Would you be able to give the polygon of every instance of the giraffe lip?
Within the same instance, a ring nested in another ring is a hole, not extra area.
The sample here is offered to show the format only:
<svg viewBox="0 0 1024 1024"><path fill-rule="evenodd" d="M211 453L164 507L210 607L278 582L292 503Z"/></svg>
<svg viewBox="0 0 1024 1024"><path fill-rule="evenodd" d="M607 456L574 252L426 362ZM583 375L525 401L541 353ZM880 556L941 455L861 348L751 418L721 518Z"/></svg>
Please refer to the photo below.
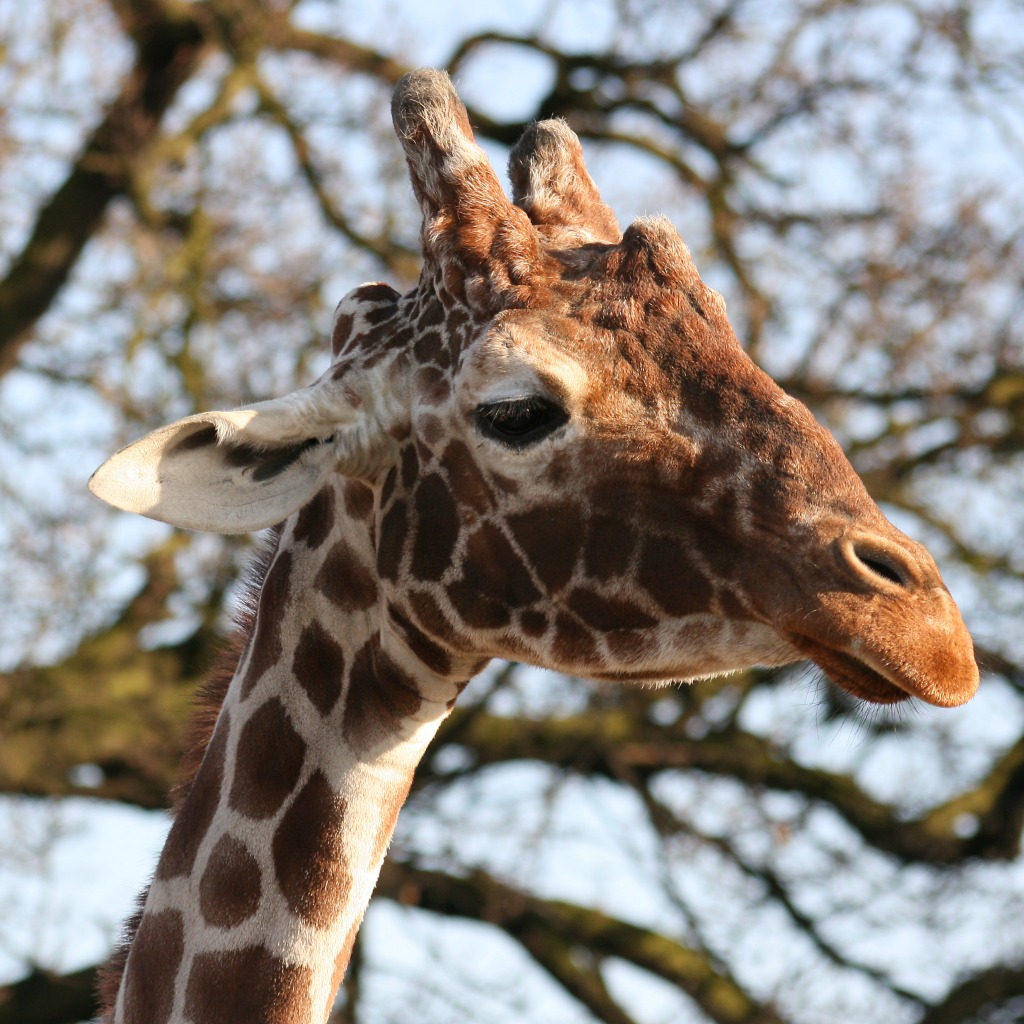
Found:
<svg viewBox="0 0 1024 1024"><path fill-rule="evenodd" d="M900 684L848 651L831 647L803 634L790 633L787 638L793 646L825 672L832 682L851 695L875 704L895 704L909 699L916 694L911 688Z"/></svg>

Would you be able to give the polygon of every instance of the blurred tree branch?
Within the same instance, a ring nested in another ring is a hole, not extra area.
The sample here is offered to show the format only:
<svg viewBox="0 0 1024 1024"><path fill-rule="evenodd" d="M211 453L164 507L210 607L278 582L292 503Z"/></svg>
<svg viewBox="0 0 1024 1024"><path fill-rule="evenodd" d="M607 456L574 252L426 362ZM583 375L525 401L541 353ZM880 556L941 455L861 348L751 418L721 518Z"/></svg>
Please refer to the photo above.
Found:
<svg viewBox="0 0 1024 1024"><path fill-rule="evenodd" d="M387 863L379 886L382 894L435 913L497 924L602 1021L612 1024L633 1024L633 1020L612 1000L599 973L600 962L609 957L624 960L659 977L685 992L715 1024L782 1024L772 1009L753 1000L732 976L703 951L692 949L662 934L615 918L596 909L558 900L545 900L514 888L479 870L465 876L426 870L393 858ZM578 951L587 950L593 961Z"/></svg>
<svg viewBox="0 0 1024 1024"><path fill-rule="evenodd" d="M167 618L166 599L179 585L174 556L183 539L179 534L145 558L146 582L114 623L93 636L86 638L70 657L54 665L28 666L0 676L0 791L42 797L80 795L125 802L151 809L167 807L169 787L176 781L181 736L190 703L218 643L213 622L208 620L178 644L147 650L140 641L141 628ZM101 771L101 781L76 782L76 771L84 765Z"/></svg>
<svg viewBox="0 0 1024 1024"><path fill-rule="evenodd" d="M91 1019L95 1005L96 968L90 967L68 974L58 974L37 968L16 983L0 989L0 1024L72 1024Z"/></svg>
<svg viewBox="0 0 1024 1024"><path fill-rule="evenodd" d="M65 181L40 211L28 240L0 284L0 377L15 365L18 352L67 279L84 246L96 232L111 199L124 192L130 179L130 168L158 133L162 116L183 83L189 79L199 62L203 42L192 20L167 16L162 3L123 0L114 6L137 47L136 63L123 83L119 95L87 142Z"/></svg>
<svg viewBox="0 0 1024 1024"><path fill-rule="evenodd" d="M1024 967L998 967L982 971L966 979L952 989L942 1001L935 1004L920 1020L917 1024L967 1024L981 1019L981 1011L994 1008L1012 999L1024 996ZM1011 1021L1006 1016L997 1019Z"/></svg>
<svg viewBox="0 0 1024 1024"><path fill-rule="evenodd" d="M851 777L798 764L772 741L732 726L692 739L684 727L661 727L621 709L590 709L578 716L510 720L475 709L453 711L451 725L459 743L472 753L471 771L512 760L536 760L580 775L621 779L627 777L640 789L661 772L694 771L737 780L750 787L796 793L834 810L870 845L907 863L954 864L975 858L1012 859L1020 853L1020 825L1024 811L1024 738L1009 749L977 788L912 820L870 796ZM957 834L958 819L966 813L977 816L978 827L967 839ZM447 730L438 737L439 746L446 742Z"/></svg>

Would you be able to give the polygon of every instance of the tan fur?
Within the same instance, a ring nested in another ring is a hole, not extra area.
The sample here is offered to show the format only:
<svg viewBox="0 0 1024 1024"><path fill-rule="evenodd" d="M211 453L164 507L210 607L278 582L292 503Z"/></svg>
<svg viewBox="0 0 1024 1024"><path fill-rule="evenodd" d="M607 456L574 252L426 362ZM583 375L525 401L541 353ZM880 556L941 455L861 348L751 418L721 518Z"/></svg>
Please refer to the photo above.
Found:
<svg viewBox="0 0 1024 1024"><path fill-rule="evenodd" d="M176 814L190 791L214 731L227 691L253 631L261 588L278 542L279 532L275 530L268 535L262 551L254 557L247 568L245 582L233 613L234 627L226 638L215 663L193 702L193 709L184 736L179 779L171 793L171 813ZM97 974L97 991L101 1019L105 1020L112 1011L132 943L140 923L149 887L139 894L134 912L125 922L116 948Z"/></svg>

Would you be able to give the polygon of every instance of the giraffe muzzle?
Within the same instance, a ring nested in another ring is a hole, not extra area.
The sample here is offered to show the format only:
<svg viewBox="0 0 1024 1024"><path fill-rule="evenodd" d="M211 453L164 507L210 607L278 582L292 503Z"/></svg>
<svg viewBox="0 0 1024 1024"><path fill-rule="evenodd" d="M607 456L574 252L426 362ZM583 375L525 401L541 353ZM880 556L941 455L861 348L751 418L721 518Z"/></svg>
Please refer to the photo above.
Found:
<svg viewBox="0 0 1024 1024"><path fill-rule="evenodd" d="M865 532L847 532L832 544L836 577L828 579L828 573L814 580L810 606L782 617L783 634L790 643L822 669L836 685L860 699L879 704L897 703L914 697L935 706L952 707L966 703L978 689L979 673L969 632L930 555L923 547L890 528L891 537Z"/></svg>

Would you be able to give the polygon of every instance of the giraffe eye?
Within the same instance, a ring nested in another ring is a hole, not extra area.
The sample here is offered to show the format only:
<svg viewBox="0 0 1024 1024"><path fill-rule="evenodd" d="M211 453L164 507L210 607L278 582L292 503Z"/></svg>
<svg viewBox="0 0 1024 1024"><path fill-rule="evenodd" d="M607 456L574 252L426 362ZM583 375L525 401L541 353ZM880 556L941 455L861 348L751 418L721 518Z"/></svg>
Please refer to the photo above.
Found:
<svg viewBox="0 0 1024 1024"><path fill-rule="evenodd" d="M481 404L476 409L477 424L483 434L510 447L523 448L549 435L568 420L567 412L550 399L538 396L531 396Z"/></svg>

